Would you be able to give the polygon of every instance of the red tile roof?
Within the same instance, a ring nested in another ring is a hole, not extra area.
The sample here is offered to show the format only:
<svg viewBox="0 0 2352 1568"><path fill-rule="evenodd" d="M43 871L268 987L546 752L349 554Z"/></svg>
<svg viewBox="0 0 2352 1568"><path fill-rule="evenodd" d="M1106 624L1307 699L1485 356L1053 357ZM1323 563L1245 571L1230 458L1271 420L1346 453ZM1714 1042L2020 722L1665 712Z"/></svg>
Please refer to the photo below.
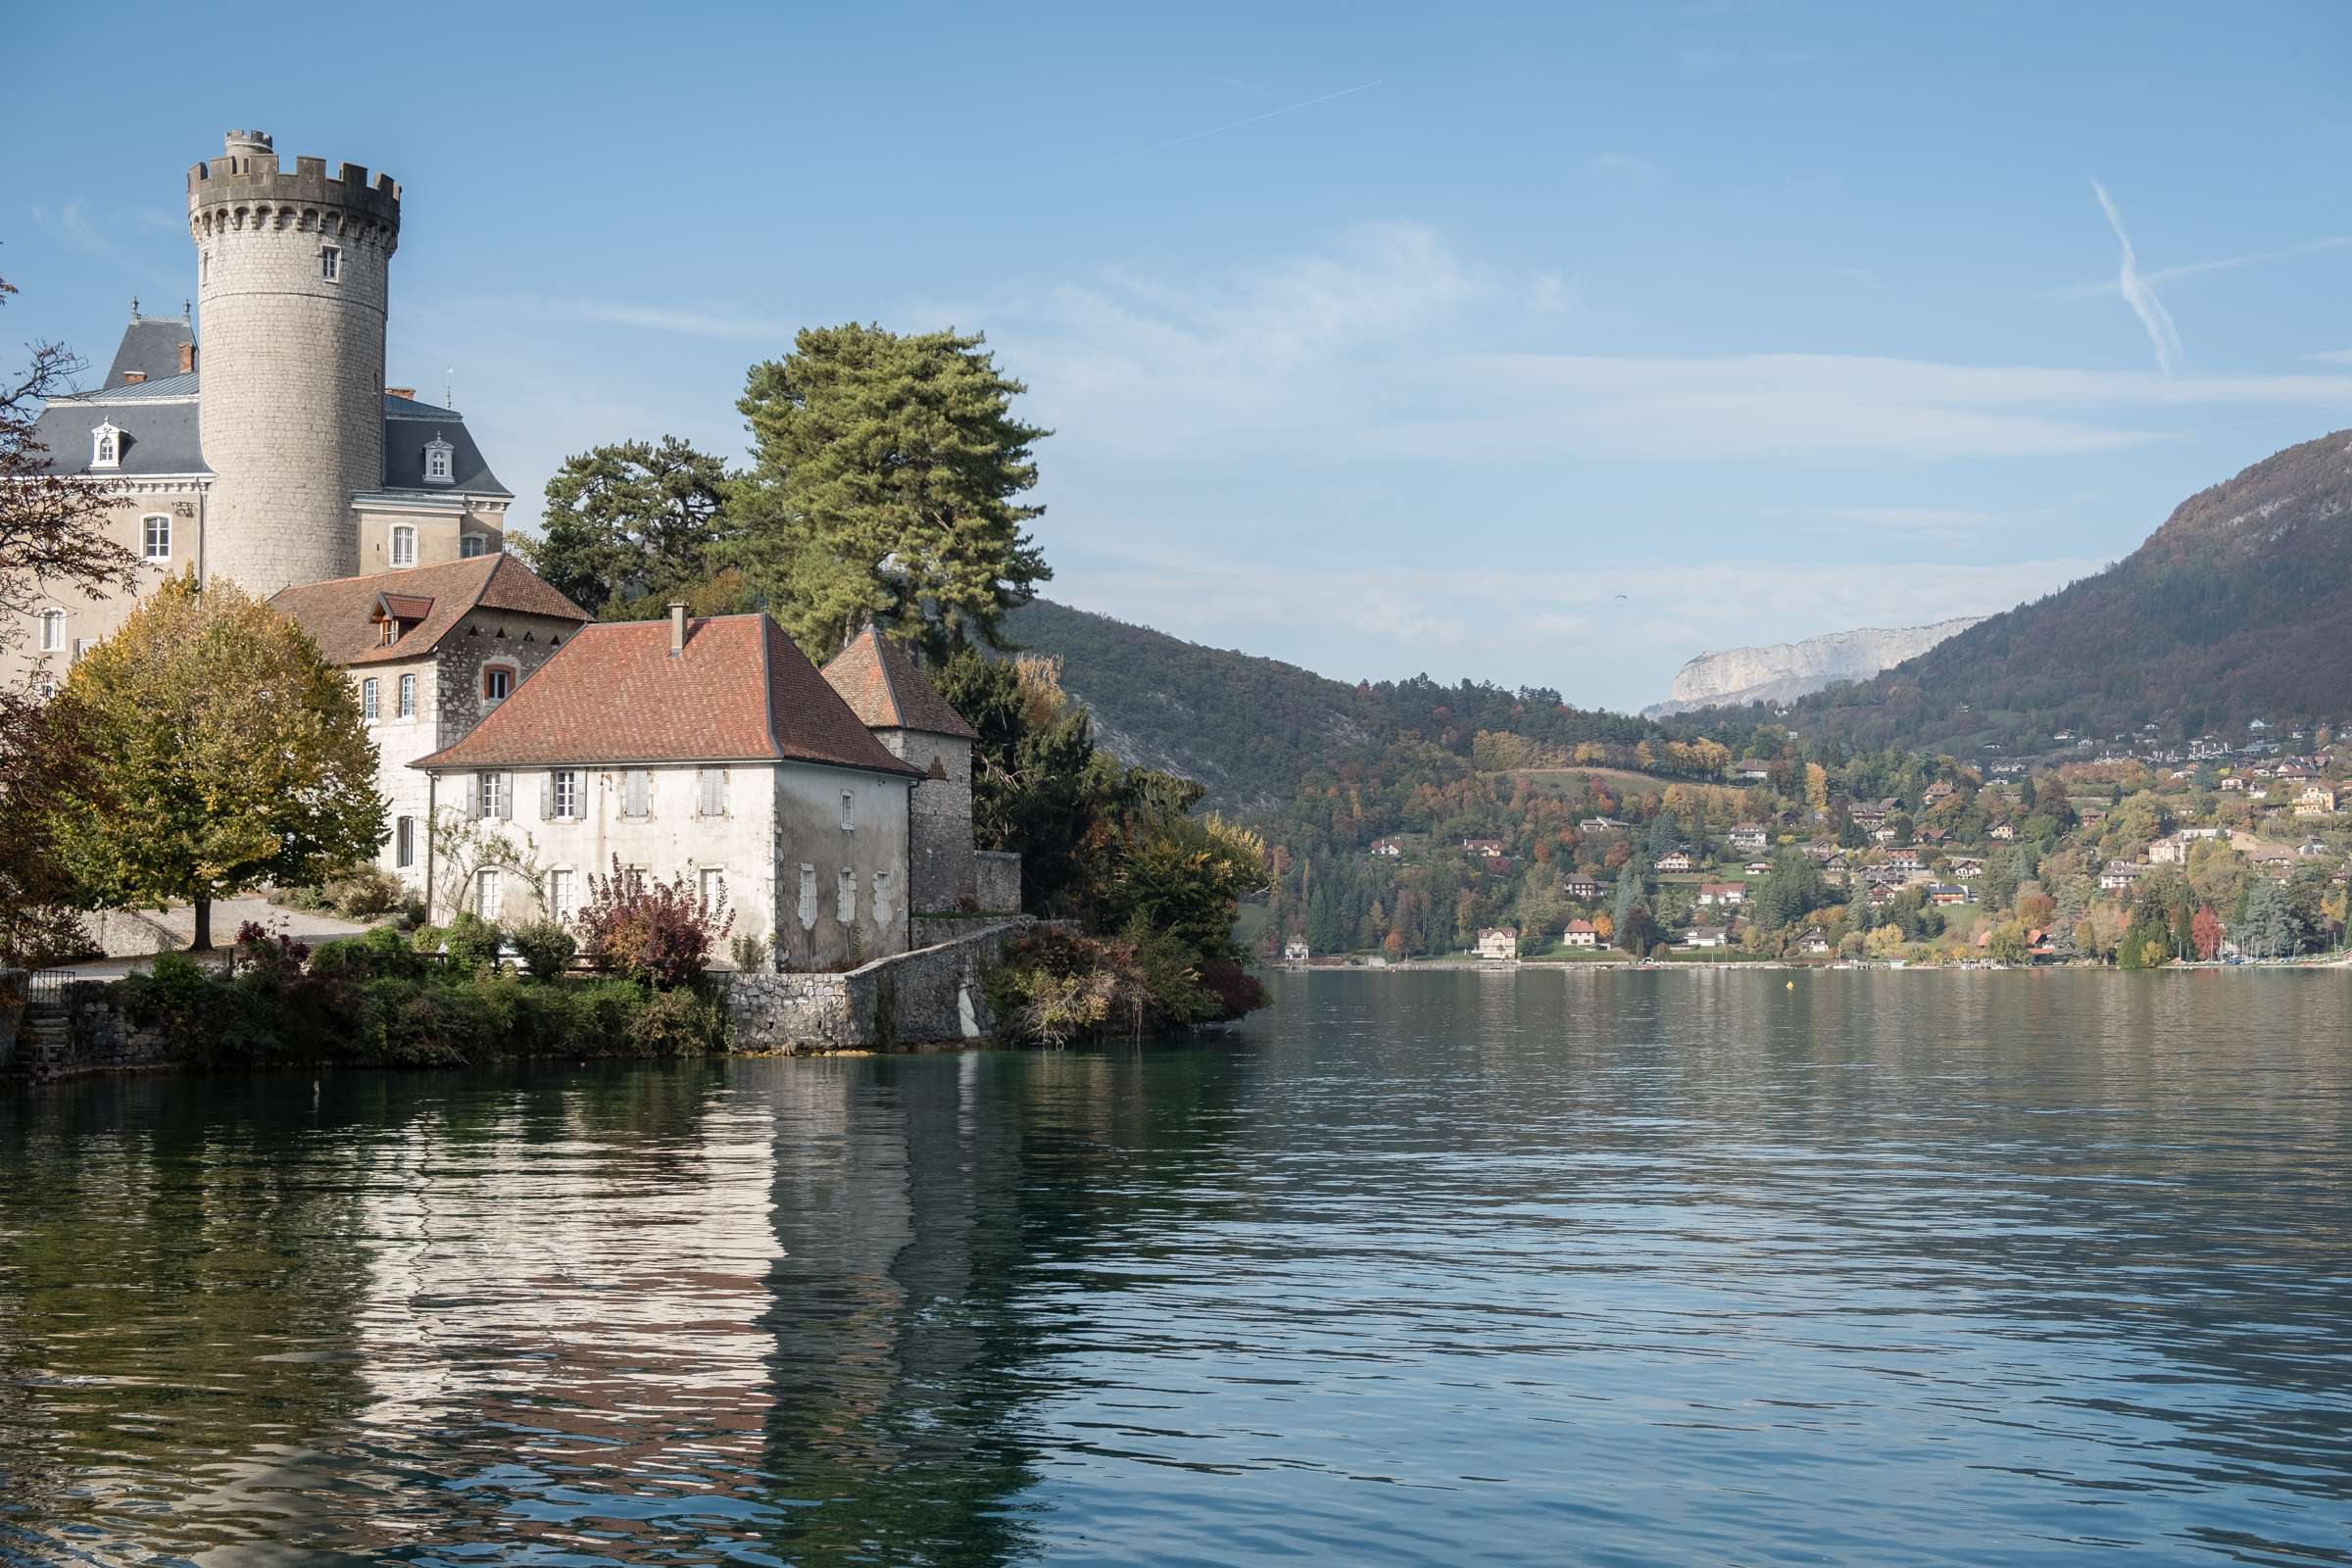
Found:
<svg viewBox="0 0 2352 1568"><path fill-rule="evenodd" d="M501 610L585 624L591 617L518 560L501 552L452 563L296 585L280 591L269 603L307 631L330 662L346 665L407 660L431 652L474 609ZM405 629L391 644L383 645L379 628L387 611Z"/></svg>
<svg viewBox="0 0 2352 1568"><path fill-rule="evenodd" d="M462 740L413 764L423 768L785 760L921 777L920 772L887 752L768 616L753 613L691 620L683 653L671 656L669 620L588 624Z"/></svg>
<svg viewBox="0 0 2352 1568"><path fill-rule="evenodd" d="M904 729L975 740L978 733L939 695L903 647L868 626L823 668L824 678L865 725L875 729Z"/></svg>

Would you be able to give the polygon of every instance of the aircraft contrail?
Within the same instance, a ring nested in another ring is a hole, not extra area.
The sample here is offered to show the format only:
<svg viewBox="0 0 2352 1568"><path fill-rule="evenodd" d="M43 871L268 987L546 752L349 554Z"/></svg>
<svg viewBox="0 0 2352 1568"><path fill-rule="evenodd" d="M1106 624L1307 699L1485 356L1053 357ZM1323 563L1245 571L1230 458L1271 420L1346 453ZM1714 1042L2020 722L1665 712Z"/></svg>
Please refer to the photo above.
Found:
<svg viewBox="0 0 2352 1568"><path fill-rule="evenodd" d="M1081 167L1090 169L1157 151L1167 150L1329 102L1382 85L1386 78L1380 78L1298 103L1271 110L1234 122L1094 161Z"/></svg>
<svg viewBox="0 0 2352 1568"><path fill-rule="evenodd" d="M2161 371L2168 376L2187 368L2187 357L2173 320L2160 299L2137 270L2133 246L2117 208L2102 184L2093 178L2093 190L2121 245L2122 252L2119 275L2119 290L2141 322L2150 339Z"/></svg>

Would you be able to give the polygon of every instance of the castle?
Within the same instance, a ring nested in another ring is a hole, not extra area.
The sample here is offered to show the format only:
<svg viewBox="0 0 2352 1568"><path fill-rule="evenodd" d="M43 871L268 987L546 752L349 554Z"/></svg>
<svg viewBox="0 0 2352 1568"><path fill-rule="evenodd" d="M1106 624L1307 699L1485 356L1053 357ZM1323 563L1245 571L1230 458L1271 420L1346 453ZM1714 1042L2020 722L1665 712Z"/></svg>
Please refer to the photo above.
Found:
<svg viewBox="0 0 2352 1568"><path fill-rule="evenodd" d="M929 918L1018 910L1018 859L972 849L971 731L900 648L868 630L818 672L765 614L693 618L678 605L664 621L601 625L505 550L506 490L455 411L384 383L390 264L400 238L402 187L387 174L301 156L287 172L265 132L230 130L220 156L190 168L185 181L203 342L189 317L133 316L101 386L51 401L35 427L52 470L102 487L107 532L139 559L147 585L178 572L234 580L300 624L351 680L377 753L389 829L378 859L444 918L464 909L506 922L576 913L592 876L613 868L726 896L739 936L758 940L767 968L828 970L907 951ZM82 653L121 626L133 601L57 590L35 606L35 624L0 675L52 689Z"/></svg>

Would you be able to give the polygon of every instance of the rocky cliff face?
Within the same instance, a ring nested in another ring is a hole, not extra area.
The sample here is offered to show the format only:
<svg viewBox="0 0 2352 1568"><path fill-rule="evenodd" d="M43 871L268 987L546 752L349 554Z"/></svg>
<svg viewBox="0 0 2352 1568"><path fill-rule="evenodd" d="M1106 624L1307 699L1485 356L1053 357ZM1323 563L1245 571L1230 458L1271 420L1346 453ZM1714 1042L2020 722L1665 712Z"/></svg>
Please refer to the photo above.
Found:
<svg viewBox="0 0 2352 1568"><path fill-rule="evenodd" d="M1793 643L1703 653L1688 662L1675 676L1669 700L1643 710L1646 716L1663 716L1707 707L1788 702L1844 680L1863 680L1917 656L1977 624L1982 617L1961 617L1914 628L1886 629L1870 628L1824 635Z"/></svg>

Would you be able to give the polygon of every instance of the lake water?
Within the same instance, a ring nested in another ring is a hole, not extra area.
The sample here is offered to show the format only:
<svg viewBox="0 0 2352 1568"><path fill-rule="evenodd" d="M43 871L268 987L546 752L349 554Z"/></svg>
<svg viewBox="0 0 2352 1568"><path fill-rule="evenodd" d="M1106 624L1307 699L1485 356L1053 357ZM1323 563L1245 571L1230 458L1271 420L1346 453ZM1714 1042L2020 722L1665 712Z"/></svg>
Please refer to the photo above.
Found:
<svg viewBox="0 0 2352 1568"><path fill-rule="evenodd" d="M1280 976L1273 1009L1218 1047L678 1064L498 1074L110 1080L0 1093L0 1563L1152 1564L2352 1562L2352 974L1947 974L1522 973Z"/></svg>

